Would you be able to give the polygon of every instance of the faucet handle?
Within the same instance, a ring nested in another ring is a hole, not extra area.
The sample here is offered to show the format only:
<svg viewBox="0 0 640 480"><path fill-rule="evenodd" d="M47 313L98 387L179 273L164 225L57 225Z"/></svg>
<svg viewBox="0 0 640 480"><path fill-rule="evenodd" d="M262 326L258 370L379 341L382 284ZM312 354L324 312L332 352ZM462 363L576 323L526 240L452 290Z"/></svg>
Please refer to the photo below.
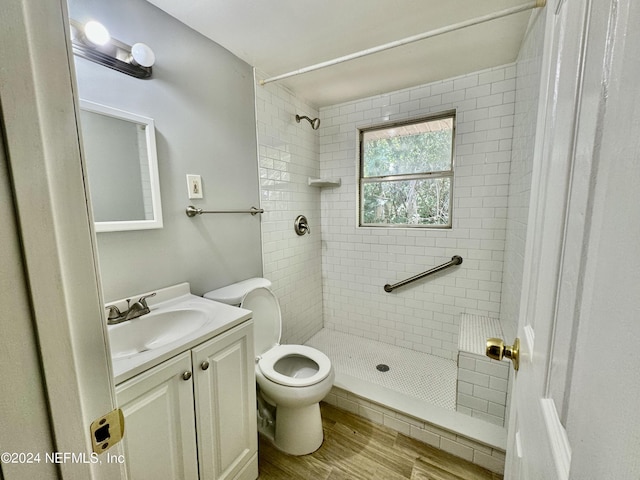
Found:
<svg viewBox="0 0 640 480"><path fill-rule="evenodd" d="M108 320L113 320L118 318L122 316L122 314L116 305L111 305L104 307L109 310L108 316Z"/></svg>
<svg viewBox="0 0 640 480"><path fill-rule="evenodd" d="M148 306L146 300L148 298L156 296L156 292L153 292L153 293L146 295L142 296L138 301L144 308L148 308Z"/></svg>

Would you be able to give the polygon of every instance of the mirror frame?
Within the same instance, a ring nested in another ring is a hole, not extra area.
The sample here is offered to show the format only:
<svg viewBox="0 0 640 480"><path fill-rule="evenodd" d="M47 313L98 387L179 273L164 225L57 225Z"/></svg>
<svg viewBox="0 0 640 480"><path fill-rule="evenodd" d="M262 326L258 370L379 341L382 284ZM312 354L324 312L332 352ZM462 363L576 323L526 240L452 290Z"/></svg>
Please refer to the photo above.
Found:
<svg viewBox="0 0 640 480"><path fill-rule="evenodd" d="M155 134L155 125L153 119L117 109L82 99L80 101L80 109L86 111L95 113L143 125L145 125L145 132L150 180L153 214L154 218L150 220L137 220L94 222L96 232L128 231L135 230L156 229L163 228L163 223L159 180Z"/></svg>

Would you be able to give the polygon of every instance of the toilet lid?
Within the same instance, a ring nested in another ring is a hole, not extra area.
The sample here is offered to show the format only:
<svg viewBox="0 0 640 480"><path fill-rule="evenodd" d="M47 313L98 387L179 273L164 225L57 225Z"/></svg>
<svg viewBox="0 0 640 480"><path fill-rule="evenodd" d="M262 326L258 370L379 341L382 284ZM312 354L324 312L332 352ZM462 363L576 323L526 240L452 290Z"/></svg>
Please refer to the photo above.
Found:
<svg viewBox="0 0 640 480"><path fill-rule="evenodd" d="M261 287L253 290L247 293L242 300L241 307L253 311L255 356L260 356L275 346L279 344L281 337L281 311L277 300L274 294L267 288Z"/></svg>
<svg viewBox="0 0 640 480"><path fill-rule="evenodd" d="M271 287L271 282L264 278L250 278L248 279L207 292L202 296L208 299L231 305L240 305L246 293L258 287Z"/></svg>

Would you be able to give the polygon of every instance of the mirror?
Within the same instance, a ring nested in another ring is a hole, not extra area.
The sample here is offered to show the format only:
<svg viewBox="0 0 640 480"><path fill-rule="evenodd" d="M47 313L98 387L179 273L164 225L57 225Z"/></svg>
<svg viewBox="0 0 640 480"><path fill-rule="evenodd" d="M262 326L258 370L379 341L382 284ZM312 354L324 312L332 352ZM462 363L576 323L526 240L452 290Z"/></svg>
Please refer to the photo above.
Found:
<svg viewBox="0 0 640 480"><path fill-rule="evenodd" d="M80 116L83 145L89 180L89 185L96 231L101 232L163 228L156 150L154 123L152 119L84 100L80 100L81 109Z"/></svg>

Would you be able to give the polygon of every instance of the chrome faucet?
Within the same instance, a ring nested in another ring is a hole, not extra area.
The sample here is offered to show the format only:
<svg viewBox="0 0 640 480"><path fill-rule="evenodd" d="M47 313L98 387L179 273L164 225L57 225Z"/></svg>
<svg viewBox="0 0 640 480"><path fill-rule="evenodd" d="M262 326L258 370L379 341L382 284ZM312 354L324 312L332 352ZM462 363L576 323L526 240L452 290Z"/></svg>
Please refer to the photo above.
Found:
<svg viewBox="0 0 640 480"><path fill-rule="evenodd" d="M107 325L115 325L132 319L137 318L150 312L149 306L147 304L146 299L156 295L156 292L143 296L137 301L130 305L130 299L126 299L127 303L127 310L121 313L116 305L110 305L105 308L109 310L107 321Z"/></svg>

